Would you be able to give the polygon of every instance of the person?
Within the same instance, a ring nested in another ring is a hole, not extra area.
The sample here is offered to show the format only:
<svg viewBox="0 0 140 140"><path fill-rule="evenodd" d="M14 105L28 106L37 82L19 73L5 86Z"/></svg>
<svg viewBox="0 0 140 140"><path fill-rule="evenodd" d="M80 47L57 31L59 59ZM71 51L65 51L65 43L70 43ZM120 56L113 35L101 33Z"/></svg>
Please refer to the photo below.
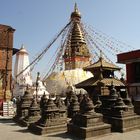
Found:
<svg viewBox="0 0 140 140"><path fill-rule="evenodd" d="M12 100L15 105L17 101L16 97L13 97Z"/></svg>

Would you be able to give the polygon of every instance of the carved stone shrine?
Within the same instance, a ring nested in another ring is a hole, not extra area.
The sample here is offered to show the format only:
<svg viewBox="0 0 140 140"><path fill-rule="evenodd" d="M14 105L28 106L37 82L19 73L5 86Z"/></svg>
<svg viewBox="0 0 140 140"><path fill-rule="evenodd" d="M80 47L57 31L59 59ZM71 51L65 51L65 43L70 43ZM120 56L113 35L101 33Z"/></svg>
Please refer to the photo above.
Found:
<svg viewBox="0 0 140 140"><path fill-rule="evenodd" d="M16 122L20 123L21 121L22 120L26 117L28 116L28 111L32 101L33 97L33 95L28 91L30 90L26 90L23 97L22 96L21 101L18 101L20 102L16 105L18 105L17 108L17 113L15 114L17 114L14 119Z"/></svg>
<svg viewBox="0 0 140 140"><path fill-rule="evenodd" d="M128 97L127 95L125 99L124 97L124 101L121 97L119 93L119 97L118 95L116 102L115 100L113 105L112 103L112 106L110 112L107 113L109 114L104 114L104 121L107 123L111 124L111 127L112 131L119 132L124 132L132 130L139 128L140 128L140 116L136 115L134 112L133 105L132 107L131 101Z"/></svg>
<svg viewBox="0 0 140 140"><path fill-rule="evenodd" d="M81 139L85 139L91 137L95 137L101 135L110 133L111 129L110 130L111 126L109 124L105 124L103 121L103 116L100 114L95 112L94 110L94 106L92 101L88 96L84 96L82 108L82 112L75 115L72 119L68 125L68 133L77 137Z"/></svg>
<svg viewBox="0 0 140 140"><path fill-rule="evenodd" d="M64 120L64 116L62 120L62 115L60 118L60 114L59 109L55 104L54 101L50 98L45 105L43 105L44 107L42 111L43 111L41 115L40 121L39 119L38 121L34 123L29 125L28 129L32 132L39 135L54 133L66 131L67 130L66 117Z"/></svg>
<svg viewBox="0 0 140 140"><path fill-rule="evenodd" d="M28 116L26 117L22 120L22 124L23 126L27 126L32 123L33 123L39 120L41 116L40 115L40 109L38 104L37 103L36 98L34 98L32 102L30 107L29 108Z"/></svg>

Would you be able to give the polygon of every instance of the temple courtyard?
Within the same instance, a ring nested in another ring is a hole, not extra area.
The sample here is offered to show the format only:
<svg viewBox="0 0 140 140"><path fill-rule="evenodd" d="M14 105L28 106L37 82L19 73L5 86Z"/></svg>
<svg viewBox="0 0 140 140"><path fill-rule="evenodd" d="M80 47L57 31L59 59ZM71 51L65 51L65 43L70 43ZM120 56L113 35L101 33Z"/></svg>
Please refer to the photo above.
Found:
<svg viewBox="0 0 140 140"><path fill-rule="evenodd" d="M10 119L6 119L0 118L0 134L1 138L0 139L5 140L16 140L14 139L21 140L64 140L62 139L69 140L81 140L69 135L64 132L65 133L56 134L52 134L48 136L42 135L44 136L35 135L29 132L26 127L21 127L19 126L11 120ZM86 140L89 140L121 140L140 140L140 129L136 129L136 130L123 133L115 133L115 132L110 134L98 137L93 138L93 137Z"/></svg>

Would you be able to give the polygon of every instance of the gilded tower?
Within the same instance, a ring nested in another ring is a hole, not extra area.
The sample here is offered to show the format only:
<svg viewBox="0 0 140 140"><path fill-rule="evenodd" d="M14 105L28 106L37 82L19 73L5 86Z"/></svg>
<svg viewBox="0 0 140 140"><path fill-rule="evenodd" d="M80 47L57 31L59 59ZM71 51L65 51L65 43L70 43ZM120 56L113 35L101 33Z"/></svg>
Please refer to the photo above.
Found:
<svg viewBox="0 0 140 140"><path fill-rule="evenodd" d="M65 68L65 70L68 70L78 68L82 68L90 64L89 59L90 58L89 51L87 47L87 45L84 38L84 34L81 27L81 15L78 9L76 4L75 3L74 12L71 13L71 22L72 24L70 36L68 40L67 46L64 54Z"/></svg>

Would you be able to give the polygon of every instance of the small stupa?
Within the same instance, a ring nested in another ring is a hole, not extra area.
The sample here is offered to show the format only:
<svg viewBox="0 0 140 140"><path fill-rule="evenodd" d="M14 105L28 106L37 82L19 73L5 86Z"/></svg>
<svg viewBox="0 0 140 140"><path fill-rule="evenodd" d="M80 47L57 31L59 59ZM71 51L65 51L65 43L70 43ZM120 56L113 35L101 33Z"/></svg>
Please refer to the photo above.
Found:
<svg viewBox="0 0 140 140"><path fill-rule="evenodd" d="M87 139L85 138L95 137L100 135L107 134L111 132L111 126L109 124L105 124L103 121L103 116L100 114L95 112L94 110L95 106L94 106L92 101L89 97L88 95L84 95L84 97L80 105L80 113L77 113L68 124L68 133L77 137L81 139Z"/></svg>
<svg viewBox="0 0 140 140"><path fill-rule="evenodd" d="M28 126L30 124L35 122L39 120L41 116L40 115L40 109L38 104L37 103L36 99L35 97L32 101L32 102L29 108L28 114L29 115L25 117L22 121L22 125L24 126Z"/></svg>
<svg viewBox="0 0 140 140"><path fill-rule="evenodd" d="M58 108L54 102L50 97L47 102L48 103L44 102L44 103L42 112L41 117L38 121L34 123L29 125L28 129L32 132L39 135L54 133L58 133L59 131L59 133L67 130L67 123L66 125L67 119L65 115L64 115L66 111L60 109L64 108L61 106L63 108Z"/></svg>
<svg viewBox="0 0 140 140"><path fill-rule="evenodd" d="M49 100L49 93L46 89L46 88L41 80L40 75L40 74L38 71L36 81L33 85L32 90L33 90L33 94L36 98L38 102L40 102L42 95L43 97L44 93Z"/></svg>
<svg viewBox="0 0 140 140"><path fill-rule="evenodd" d="M14 118L14 120L20 124L21 124L22 120L26 117L28 116L29 108L32 102L33 98L33 96L29 90L28 87L27 88L24 94L21 98L22 99L18 102L17 106L17 110L16 115Z"/></svg>
<svg viewBox="0 0 140 140"><path fill-rule="evenodd" d="M116 98L114 99L116 100L109 100L110 103L111 101L111 105L108 109L108 113L104 113L104 121L107 123L111 124L111 130L117 132L124 132L134 130L140 128L140 116L135 114L134 112L134 108L129 97L128 96L126 92L126 96L127 97L123 98L120 96L120 92L118 92L118 96L113 96ZM113 89L115 88L113 86L111 90L112 91L114 90L115 92L113 94L117 91Z"/></svg>

